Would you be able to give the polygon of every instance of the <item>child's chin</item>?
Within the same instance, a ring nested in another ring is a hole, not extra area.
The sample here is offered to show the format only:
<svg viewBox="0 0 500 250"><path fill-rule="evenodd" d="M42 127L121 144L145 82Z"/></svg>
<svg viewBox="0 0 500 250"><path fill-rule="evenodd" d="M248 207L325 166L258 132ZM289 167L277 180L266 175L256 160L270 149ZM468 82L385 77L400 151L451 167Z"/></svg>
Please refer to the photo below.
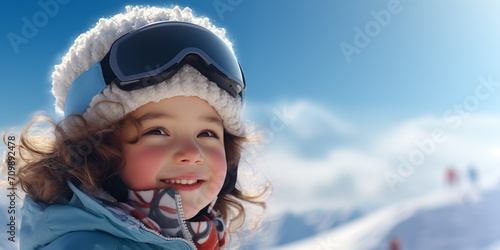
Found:
<svg viewBox="0 0 500 250"><path fill-rule="evenodd" d="M186 209L185 207L184 212L184 219L187 220L188 220L194 217L199 211L195 211L194 209Z"/></svg>
<svg viewBox="0 0 500 250"><path fill-rule="evenodd" d="M189 204L183 203L183 209L184 219L187 220L192 218L197 215L199 211L205 207L207 205L203 206L202 204L198 204L198 206L193 206L193 204Z"/></svg>

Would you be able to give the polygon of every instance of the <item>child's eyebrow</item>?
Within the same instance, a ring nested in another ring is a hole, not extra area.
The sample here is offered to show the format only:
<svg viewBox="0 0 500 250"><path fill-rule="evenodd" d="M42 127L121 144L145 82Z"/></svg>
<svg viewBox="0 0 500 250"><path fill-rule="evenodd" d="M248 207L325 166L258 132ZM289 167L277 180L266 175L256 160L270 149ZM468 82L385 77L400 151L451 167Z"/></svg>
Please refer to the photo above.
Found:
<svg viewBox="0 0 500 250"><path fill-rule="evenodd" d="M140 122L142 122L146 120L157 119L174 119L177 117L176 116L168 114L162 113L148 113L136 119ZM215 123L219 125L223 128L224 127L221 118L214 116L209 115L207 116L200 116L198 120L210 123Z"/></svg>
<svg viewBox="0 0 500 250"><path fill-rule="evenodd" d="M223 128L224 127L221 118L214 116L203 116L198 120L202 120L209 123L215 123L219 125Z"/></svg>
<svg viewBox="0 0 500 250"><path fill-rule="evenodd" d="M164 119L173 118L173 116L171 115L166 114L162 113L151 113L151 112L142 116L137 119L140 122L142 122L146 120L157 119Z"/></svg>

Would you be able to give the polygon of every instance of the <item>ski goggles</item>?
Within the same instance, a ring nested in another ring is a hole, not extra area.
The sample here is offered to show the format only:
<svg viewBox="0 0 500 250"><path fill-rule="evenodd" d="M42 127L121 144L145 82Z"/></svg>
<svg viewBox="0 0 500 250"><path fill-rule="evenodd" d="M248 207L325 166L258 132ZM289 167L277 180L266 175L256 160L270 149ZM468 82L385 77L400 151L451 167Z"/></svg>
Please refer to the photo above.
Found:
<svg viewBox="0 0 500 250"><path fill-rule="evenodd" d="M83 114L90 104L94 96L100 93L109 85L114 84L119 88L125 91L131 91L154 85L163 82L171 77L186 64L190 64L211 81L215 82L220 88L226 91L233 97L242 96L242 92L245 87L245 79L241 68L232 50L217 36L210 31L200 26L190 23L170 22L160 22L148 25L126 34L115 41L108 52L101 61L95 63L89 69L78 76L71 85L65 99L64 114Z"/></svg>

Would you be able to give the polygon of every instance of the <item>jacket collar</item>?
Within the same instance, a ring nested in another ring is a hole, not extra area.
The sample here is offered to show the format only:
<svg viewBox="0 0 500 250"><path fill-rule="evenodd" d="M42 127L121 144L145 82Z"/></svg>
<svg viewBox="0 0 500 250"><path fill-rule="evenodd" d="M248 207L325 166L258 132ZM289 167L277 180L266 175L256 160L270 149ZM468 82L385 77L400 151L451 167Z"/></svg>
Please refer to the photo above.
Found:
<svg viewBox="0 0 500 250"><path fill-rule="evenodd" d="M53 204L47 204L35 201L28 196L26 196L21 212L22 217L20 235L21 249L33 249L42 247L50 243L60 237L70 232L81 231L101 231L115 236L119 238L128 239L138 242L153 244L167 248L177 245L181 248L191 247L195 249L194 244L181 238L170 238L162 236L155 232L146 228L141 222L132 216L124 215L117 215L103 206L105 202L111 202L111 200L105 199L101 200L88 195L83 192L68 180L68 185L74 194L70 200L66 199L62 199ZM103 190L99 195L106 196Z"/></svg>

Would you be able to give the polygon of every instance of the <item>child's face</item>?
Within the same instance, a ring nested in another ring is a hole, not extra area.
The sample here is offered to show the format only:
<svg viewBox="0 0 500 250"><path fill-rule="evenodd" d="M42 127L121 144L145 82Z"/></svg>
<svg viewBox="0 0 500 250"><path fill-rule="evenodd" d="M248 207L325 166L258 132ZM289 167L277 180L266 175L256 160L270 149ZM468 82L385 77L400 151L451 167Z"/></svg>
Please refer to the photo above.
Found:
<svg viewBox="0 0 500 250"><path fill-rule="evenodd" d="M215 198L221 189L225 179L227 167L224 147L223 128L222 120L214 109L205 101L196 97L183 97L179 96L165 99L156 103L149 103L142 106L131 114L142 123L142 129L138 136L138 142L134 144L127 143L137 135L135 126L130 123L125 124L123 132L123 158L125 162L125 168L120 172L120 176L129 189L136 190L162 189L168 187L174 187L181 194L185 218L190 219Z"/></svg>

